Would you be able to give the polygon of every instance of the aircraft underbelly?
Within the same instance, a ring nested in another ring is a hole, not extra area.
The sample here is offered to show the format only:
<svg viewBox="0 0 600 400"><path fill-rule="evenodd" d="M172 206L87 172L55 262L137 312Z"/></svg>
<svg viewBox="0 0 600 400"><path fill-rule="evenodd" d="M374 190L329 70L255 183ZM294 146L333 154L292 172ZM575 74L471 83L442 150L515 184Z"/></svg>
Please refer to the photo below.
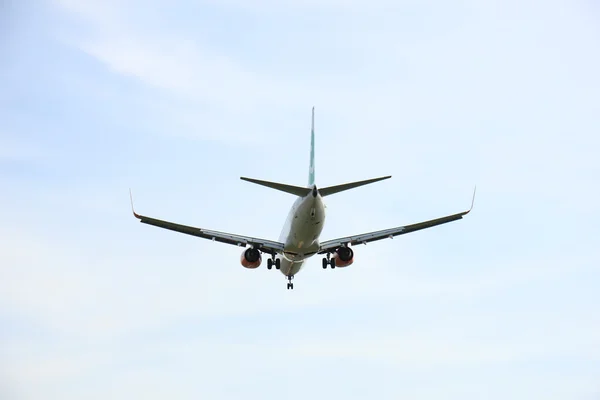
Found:
<svg viewBox="0 0 600 400"><path fill-rule="evenodd" d="M319 249L319 243L318 239L322 229L322 222L314 220L310 218L296 218L292 224L292 228L284 246L284 253L287 257L296 255L297 256L289 260L299 260L303 259L307 256L313 255Z"/></svg>
<svg viewBox="0 0 600 400"><path fill-rule="evenodd" d="M295 275L302 268L305 259L316 254L319 249L319 237L323 228L324 215L322 203L310 204L303 207L302 205L297 209L292 219L290 229L285 241L284 252L281 258L281 266L280 271L285 275Z"/></svg>
<svg viewBox="0 0 600 400"><path fill-rule="evenodd" d="M301 269L303 267L304 261L290 261L282 257L281 261L280 272L286 276L292 276L298 273Z"/></svg>

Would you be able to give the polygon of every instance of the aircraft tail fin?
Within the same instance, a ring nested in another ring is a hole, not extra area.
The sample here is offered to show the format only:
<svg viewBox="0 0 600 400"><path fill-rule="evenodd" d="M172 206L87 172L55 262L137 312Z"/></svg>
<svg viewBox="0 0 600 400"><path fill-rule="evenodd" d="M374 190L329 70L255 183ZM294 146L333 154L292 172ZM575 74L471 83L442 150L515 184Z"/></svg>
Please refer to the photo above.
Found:
<svg viewBox="0 0 600 400"><path fill-rule="evenodd" d="M245 177L240 177L240 179L253 183L295 195L303 198L312 192L315 197L317 192L316 189L313 193L313 188L315 181L315 155L314 151L315 143L314 120L314 107L312 108L311 131L310 158L308 182L308 187L302 187L267 181L254 179ZM323 197L365 185L387 179L391 178L391 176L386 176L377 178L360 181L347 183L339 185L318 189L318 192Z"/></svg>
<svg viewBox="0 0 600 400"><path fill-rule="evenodd" d="M343 184L319 189L319 192L321 195L323 197L351 189L372 183L391 178L391 176L382 177L360 181Z"/></svg>
<svg viewBox="0 0 600 400"><path fill-rule="evenodd" d="M302 197L306 196L313 190L310 188L308 188L290 185L274 182L260 180L249 178L244 177L240 177L240 179L253 183L264 186L281 191L292 194Z"/></svg>
<svg viewBox="0 0 600 400"><path fill-rule="evenodd" d="M314 147L315 143L314 124L314 105L312 109L311 132L311 139L310 156L309 175L308 182L308 186L311 187L314 185L315 181L315 170Z"/></svg>

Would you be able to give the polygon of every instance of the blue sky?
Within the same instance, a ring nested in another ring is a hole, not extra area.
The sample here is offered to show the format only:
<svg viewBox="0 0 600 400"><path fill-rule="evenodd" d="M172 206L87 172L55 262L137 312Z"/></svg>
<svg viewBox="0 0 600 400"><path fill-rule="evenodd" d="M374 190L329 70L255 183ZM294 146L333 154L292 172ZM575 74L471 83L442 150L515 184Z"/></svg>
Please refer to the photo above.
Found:
<svg viewBox="0 0 600 400"><path fill-rule="evenodd" d="M600 395L599 239L600 9L593 1L474 1L308 0L304 2L227 0L191 2L57 0L2 3L0 77L0 396L7 399L245 398L250 399L358 398L405 399L597 399ZM474 183L479 187L474 211L463 221L355 248L356 261L350 268L322 271L319 259L312 259L295 280L295 291L286 291L283 275L266 269L246 270L239 264L240 249L140 224L130 214L128 187L133 189L138 212L199 227L277 239L292 196L239 181L240 175L301 185L307 182L311 107L316 106L316 180L322 186L390 174L393 179L328 198L328 214L323 239L412 223L467 209Z"/></svg>

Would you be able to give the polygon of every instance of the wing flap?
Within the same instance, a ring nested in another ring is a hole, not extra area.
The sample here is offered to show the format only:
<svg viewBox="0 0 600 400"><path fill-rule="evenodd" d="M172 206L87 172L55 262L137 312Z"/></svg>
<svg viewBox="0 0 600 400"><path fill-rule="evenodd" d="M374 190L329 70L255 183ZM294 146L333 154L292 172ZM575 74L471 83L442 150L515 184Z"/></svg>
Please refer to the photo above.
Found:
<svg viewBox="0 0 600 400"><path fill-rule="evenodd" d="M319 254L331 252L343 245L351 245L364 244L375 241L393 237L440 225L461 219L471 211L473 207L475 195L474 190L472 203L470 209L466 211L414 224L382 230L351 236L326 241L321 243Z"/></svg>
<svg viewBox="0 0 600 400"><path fill-rule="evenodd" d="M273 254L282 252L284 245L281 243L268 240L221 232L203 229L171 222L143 216L138 214L137 217L143 223L174 231L202 238L228 244L242 247L251 246L255 247L266 253Z"/></svg>
<svg viewBox="0 0 600 400"><path fill-rule="evenodd" d="M275 254L283 252L284 244L279 242L240 235L227 233L199 228L149 217L138 214L133 210L133 200L132 203L132 209L134 216L140 220L140 222L162 228L214 241L242 247L252 246L268 254Z"/></svg>

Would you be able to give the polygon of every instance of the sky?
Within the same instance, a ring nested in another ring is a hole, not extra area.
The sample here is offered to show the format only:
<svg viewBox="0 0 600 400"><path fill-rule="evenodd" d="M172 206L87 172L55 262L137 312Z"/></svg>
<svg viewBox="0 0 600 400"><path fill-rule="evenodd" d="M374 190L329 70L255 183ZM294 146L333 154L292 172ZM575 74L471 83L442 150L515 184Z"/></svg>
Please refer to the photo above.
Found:
<svg viewBox="0 0 600 400"><path fill-rule="evenodd" d="M279 0L140 1L136 0L4 0L0 8L0 399L304 399L308 398L383 399L548 399L591 400L600 398L600 160L600 8L595 1L559 0L425 0ZM138 213L189 225L276 240L294 196L240 181L240 175L304 186L308 177L311 107L316 113L316 180L319 187L392 174L392 179L329 197L323 240L423 221L468 209L474 185L478 185L474 209L464 220L356 248L352 267L322 270L319 258L311 258L287 291L285 278L277 270L246 270L239 264L241 249L141 224L130 214L129 187Z"/></svg>

